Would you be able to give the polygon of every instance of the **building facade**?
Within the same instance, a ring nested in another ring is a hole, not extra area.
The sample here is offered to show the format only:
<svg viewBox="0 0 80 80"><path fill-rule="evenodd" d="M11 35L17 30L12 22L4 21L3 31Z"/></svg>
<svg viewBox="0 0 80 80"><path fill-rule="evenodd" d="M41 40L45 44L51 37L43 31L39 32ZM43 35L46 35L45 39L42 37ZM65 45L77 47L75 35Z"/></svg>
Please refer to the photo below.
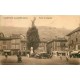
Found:
<svg viewBox="0 0 80 80"><path fill-rule="evenodd" d="M12 54L13 55L18 53L19 50L22 54L26 51L26 39L23 35L19 34L12 34L12 35L8 37L2 36L4 37L0 37L0 52L3 53L1 52L5 53L5 52L9 54ZM1 33L1 35L2 35L2 34Z"/></svg>
<svg viewBox="0 0 80 80"><path fill-rule="evenodd" d="M2 34L1 32L0 39L0 52L5 52L3 53L7 52L8 54L12 53L10 54L15 55L18 53L19 50L21 53L22 54L24 54L24 56L27 51L27 41L25 36L21 34L12 34L12 35L8 37L4 36L3 32ZM39 46L35 51L35 53L40 53L44 52L48 53L52 53L52 51L65 51L67 47L66 42L67 44L67 40L64 38L57 38L53 39L53 40L48 42L47 40L43 39L40 40Z"/></svg>
<svg viewBox="0 0 80 80"><path fill-rule="evenodd" d="M27 51L27 46L26 42L27 44L26 37L21 34L13 34L8 37L7 37L2 34L1 33L0 44L0 51L4 53L7 53L12 55L16 55L18 52L19 50L21 53L21 54L25 55L25 54ZM47 52L47 46L46 48L47 44L47 41L43 40L40 40L39 46L35 51L36 53Z"/></svg>
<svg viewBox="0 0 80 80"><path fill-rule="evenodd" d="M1 38L0 41L0 51L3 55L3 51L5 53L6 51L9 55L11 51L11 38Z"/></svg>
<svg viewBox="0 0 80 80"><path fill-rule="evenodd" d="M78 27L78 28L74 30L67 35L68 37L68 46L70 51L75 50L80 50L80 27Z"/></svg>
<svg viewBox="0 0 80 80"><path fill-rule="evenodd" d="M22 55L25 51L26 53L26 39L24 35L20 34L13 34L10 36L12 40L11 41L11 50L13 54L16 54L16 52L20 51Z"/></svg>
<svg viewBox="0 0 80 80"><path fill-rule="evenodd" d="M47 52L51 54L51 53L55 52L55 51L59 53L60 51L60 53L64 53L65 50L66 52L67 44L67 40L64 38L55 38L57 39L53 39L53 40L48 42L47 45Z"/></svg>

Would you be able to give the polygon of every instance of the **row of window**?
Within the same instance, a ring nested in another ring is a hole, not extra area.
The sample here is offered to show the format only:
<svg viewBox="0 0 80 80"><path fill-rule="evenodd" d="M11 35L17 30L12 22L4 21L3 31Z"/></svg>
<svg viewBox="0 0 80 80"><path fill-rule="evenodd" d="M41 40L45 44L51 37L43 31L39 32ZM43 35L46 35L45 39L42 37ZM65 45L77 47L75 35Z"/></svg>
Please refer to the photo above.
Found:
<svg viewBox="0 0 80 80"><path fill-rule="evenodd" d="M14 42L6 41L0 41L0 45L4 44L2 45L13 44L20 44L20 42L18 41ZM23 43L24 46L26 43Z"/></svg>
<svg viewBox="0 0 80 80"><path fill-rule="evenodd" d="M3 50L10 49L20 49L20 47L20 45L13 45L11 46L0 46L0 50L3 49ZM24 47L22 47L21 46L22 50L26 50L26 49L25 45Z"/></svg>
<svg viewBox="0 0 80 80"><path fill-rule="evenodd" d="M14 44L19 43L20 43L20 40L16 39L17 40L5 41L0 41L0 44L4 43L3 44L5 45L11 43L16 43Z"/></svg>
<svg viewBox="0 0 80 80"><path fill-rule="evenodd" d="M74 46L69 46L69 49L78 50L80 50L80 45L72 45Z"/></svg>
<svg viewBox="0 0 80 80"><path fill-rule="evenodd" d="M77 36L75 35L80 35L80 31L76 31L78 32L73 33L70 37Z"/></svg>
<svg viewBox="0 0 80 80"><path fill-rule="evenodd" d="M74 44L74 40L71 40L71 44ZM75 41L78 42L78 38L75 38Z"/></svg>
<svg viewBox="0 0 80 80"><path fill-rule="evenodd" d="M53 45L62 47L66 46L66 43L64 42L57 42L54 44Z"/></svg>

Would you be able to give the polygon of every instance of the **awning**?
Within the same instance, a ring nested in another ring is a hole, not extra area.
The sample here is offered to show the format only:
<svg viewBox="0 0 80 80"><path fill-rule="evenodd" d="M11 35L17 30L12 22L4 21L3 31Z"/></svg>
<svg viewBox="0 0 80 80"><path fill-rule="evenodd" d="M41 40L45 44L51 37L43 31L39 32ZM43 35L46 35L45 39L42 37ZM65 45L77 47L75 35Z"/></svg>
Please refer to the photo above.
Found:
<svg viewBox="0 0 80 80"><path fill-rule="evenodd" d="M4 50L4 52L10 52L12 50Z"/></svg>
<svg viewBox="0 0 80 80"><path fill-rule="evenodd" d="M80 54L80 51L72 51L71 54Z"/></svg>

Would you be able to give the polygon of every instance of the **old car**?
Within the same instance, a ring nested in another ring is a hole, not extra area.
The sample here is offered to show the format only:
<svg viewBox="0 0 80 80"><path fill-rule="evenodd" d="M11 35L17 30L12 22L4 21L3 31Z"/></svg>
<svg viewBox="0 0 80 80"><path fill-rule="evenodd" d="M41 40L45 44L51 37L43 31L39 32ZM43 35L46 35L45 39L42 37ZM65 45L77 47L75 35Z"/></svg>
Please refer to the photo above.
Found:
<svg viewBox="0 0 80 80"><path fill-rule="evenodd" d="M71 57L76 58L80 58L80 51L72 51L70 54L70 59Z"/></svg>
<svg viewBox="0 0 80 80"><path fill-rule="evenodd" d="M48 52L42 52L40 53L35 55L36 58L42 59L51 58L52 56L53 55L46 53Z"/></svg>

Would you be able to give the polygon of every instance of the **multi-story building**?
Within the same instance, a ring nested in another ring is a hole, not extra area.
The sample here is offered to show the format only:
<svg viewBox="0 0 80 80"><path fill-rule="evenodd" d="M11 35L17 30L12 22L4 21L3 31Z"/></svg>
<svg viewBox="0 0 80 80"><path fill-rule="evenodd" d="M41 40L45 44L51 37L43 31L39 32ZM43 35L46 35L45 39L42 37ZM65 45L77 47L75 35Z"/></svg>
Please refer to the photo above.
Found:
<svg viewBox="0 0 80 80"><path fill-rule="evenodd" d="M5 53L6 52L9 54L17 54L19 50L20 52L21 50L22 55L24 51L25 53L26 49L26 39L23 35L19 34L13 34L9 37L6 37L2 34L4 33L1 33L0 40L0 51ZM2 37L2 35L3 35L3 36Z"/></svg>
<svg viewBox="0 0 80 80"><path fill-rule="evenodd" d="M3 38L1 39L0 40L0 51L3 52L7 52L9 54L11 51L11 39L9 38Z"/></svg>
<svg viewBox="0 0 80 80"><path fill-rule="evenodd" d="M26 55L27 48L26 45L27 47L26 40L27 39L22 39L21 42L21 51L23 55Z"/></svg>
<svg viewBox="0 0 80 80"><path fill-rule="evenodd" d="M3 52L7 52L9 54L11 51L11 38L9 37L4 37L4 34L2 33L0 33L0 52L2 53ZM3 36L2 37L2 35L3 35Z"/></svg>
<svg viewBox="0 0 80 80"><path fill-rule="evenodd" d="M22 55L24 51L25 53L26 49L26 40L25 36L24 36L20 34L13 34L10 36L12 40L11 41L11 50L13 54L16 54L16 52L21 51Z"/></svg>
<svg viewBox="0 0 80 80"><path fill-rule="evenodd" d="M17 54L19 50L22 54L25 54L27 50L26 37L21 34L13 34L9 37L5 37L3 33L1 33L0 36L0 51L5 52L9 53L8 54L12 53L10 54ZM64 38L55 38L57 39L53 39L52 41L47 42L47 40L43 39L40 40L39 47L34 51L37 53L46 52L51 53L53 51L65 51L65 50L67 46L66 47L67 40Z"/></svg>
<svg viewBox="0 0 80 80"><path fill-rule="evenodd" d="M57 51L58 53L61 52L59 53L64 53L65 50L66 50L67 46L67 40L64 38L57 38L53 39L53 40L48 42L47 45L47 51L48 53L52 53L53 51ZM66 54L62 54L64 55Z"/></svg>
<svg viewBox="0 0 80 80"><path fill-rule="evenodd" d="M80 50L80 27L77 28L68 34L67 33L68 39L68 46L70 51L75 50Z"/></svg>
<svg viewBox="0 0 80 80"><path fill-rule="evenodd" d="M26 49L27 51L26 37L21 34L13 34L9 37L5 37L2 32L1 34L0 37L1 35L0 42L0 51L9 53L13 54L17 54L19 50L20 52L21 50L21 53L25 55ZM40 40L39 47L34 51L37 53L43 52L47 52L47 46L46 48L47 42L45 39L41 39L43 40Z"/></svg>
<svg viewBox="0 0 80 80"><path fill-rule="evenodd" d="M1 39L5 38L4 37L4 35L1 31L0 35L0 51L1 53L3 47L2 44L3 46L3 41Z"/></svg>

